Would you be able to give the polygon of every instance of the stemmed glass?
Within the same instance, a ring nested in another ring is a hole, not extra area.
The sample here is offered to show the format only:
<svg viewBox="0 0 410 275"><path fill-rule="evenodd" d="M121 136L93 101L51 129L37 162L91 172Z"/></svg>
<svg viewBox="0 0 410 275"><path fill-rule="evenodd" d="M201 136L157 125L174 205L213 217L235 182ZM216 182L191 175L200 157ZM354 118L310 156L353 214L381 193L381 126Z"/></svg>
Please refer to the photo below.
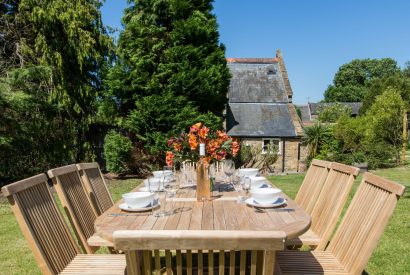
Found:
<svg viewBox="0 0 410 275"><path fill-rule="evenodd" d="M244 177L242 183L242 188L245 192L245 196L244 196L243 200L246 200L247 199L249 195L249 191L251 188L251 179L248 177Z"/></svg>
<svg viewBox="0 0 410 275"><path fill-rule="evenodd" d="M229 179L229 183L232 184L232 178L231 178L235 171L235 164L232 159L228 159L224 160L224 172L228 179Z"/></svg>
<svg viewBox="0 0 410 275"><path fill-rule="evenodd" d="M215 185L216 177L216 164L213 164L209 166L209 175L211 186L211 191L213 195L214 196L216 197L218 195L217 192ZM215 192L214 190L215 188Z"/></svg>
<svg viewBox="0 0 410 275"><path fill-rule="evenodd" d="M242 203L243 201L243 195L242 197L243 188L241 180L242 179L238 177L234 177L234 179L232 181L232 186L233 186L235 191L236 191L238 195L237 197L237 201L238 203Z"/></svg>

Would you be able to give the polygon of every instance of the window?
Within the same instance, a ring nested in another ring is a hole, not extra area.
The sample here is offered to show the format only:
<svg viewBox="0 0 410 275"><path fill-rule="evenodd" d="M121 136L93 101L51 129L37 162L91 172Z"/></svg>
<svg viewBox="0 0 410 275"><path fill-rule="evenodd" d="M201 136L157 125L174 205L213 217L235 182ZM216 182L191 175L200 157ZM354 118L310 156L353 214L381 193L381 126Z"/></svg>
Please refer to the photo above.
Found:
<svg viewBox="0 0 410 275"><path fill-rule="evenodd" d="M262 154L266 154L268 146L271 145L271 146L275 145L277 147L278 151L277 150L278 155L282 155L282 151L283 143L278 139L263 139L262 142Z"/></svg>

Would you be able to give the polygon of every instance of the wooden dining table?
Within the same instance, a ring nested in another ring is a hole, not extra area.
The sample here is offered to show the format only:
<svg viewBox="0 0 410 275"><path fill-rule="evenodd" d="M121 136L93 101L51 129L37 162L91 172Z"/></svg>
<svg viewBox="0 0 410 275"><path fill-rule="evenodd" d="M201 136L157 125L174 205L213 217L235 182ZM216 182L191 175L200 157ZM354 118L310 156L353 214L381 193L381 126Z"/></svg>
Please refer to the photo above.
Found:
<svg viewBox="0 0 410 275"><path fill-rule="evenodd" d="M197 202L195 194L195 186L187 186L179 189L174 198L167 199L166 206L166 210L171 211L171 214L163 217L154 217L150 210L143 212L127 212L120 209L119 204L123 203L123 199L118 202L96 219L95 224L95 230L97 235L107 241L113 242L113 233L118 230L236 230L257 231L281 231L285 232L288 239L298 237L309 229L311 221L310 215L307 213L285 194L280 194L288 201L280 207L261 210L247 205L247 204L237 202L238 194L227 183L219 182L216 187L221 191L210 200ZM143 185L137 187L132 191L138 191Z"/></svg>

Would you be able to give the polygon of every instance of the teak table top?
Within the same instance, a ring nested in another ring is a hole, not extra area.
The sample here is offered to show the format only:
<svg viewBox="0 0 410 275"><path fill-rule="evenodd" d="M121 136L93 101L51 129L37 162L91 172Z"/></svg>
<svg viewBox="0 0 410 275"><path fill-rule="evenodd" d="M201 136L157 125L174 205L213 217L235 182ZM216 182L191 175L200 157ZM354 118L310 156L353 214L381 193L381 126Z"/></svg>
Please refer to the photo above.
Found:
<svg viewBox="0 0 410 275"><path fill-rule="evenodd" d="M95 223L96 234L108 241L112 242L112 236L114 231L119 230L238 230L261 231L284 231L287 235L288 239L297 237L305 232L309 229L311 221L310 216L291 199L285 194L280 194L287 199L286 205L280 208L271 209L264 212L258 212L253 208L244 204L236 203L237 193L232 191L219 192L219 196L211 201L197 202L195 196L195 187L184 188L179 190L176 197L166 201L167 209L184 209L171 215L157 218L150 215L151 211L143 212L128 212L121 210L118 206L123 200L118 201L114 206L98 217ZM133 190L136 192L143 184ZM116 216L112 214L122 214Z"/></svg>

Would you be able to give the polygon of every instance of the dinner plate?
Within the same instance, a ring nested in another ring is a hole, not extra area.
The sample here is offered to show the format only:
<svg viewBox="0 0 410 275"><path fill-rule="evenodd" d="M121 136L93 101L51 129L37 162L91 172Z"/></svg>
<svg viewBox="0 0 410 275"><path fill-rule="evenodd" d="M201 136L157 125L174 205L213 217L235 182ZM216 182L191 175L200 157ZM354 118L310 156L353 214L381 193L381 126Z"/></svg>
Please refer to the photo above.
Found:
<svg viewBox="0 0 410 275"><path fill-rule="evenodd" d="M269 208L278 207L283 205L288 201L284 198L278 198L275 202L269 203L264 203L262 204L257 202L251 197L245 200L246 205L247 204L254 207Z"/></svg>
<svg viewBox="0 0 410 275"><path fill-rule="evenodd" d="M158 199L154 200L154 205L149 204L148 206L140 208L135 208L131 207L126 203L121 203L119 206L120 209L125 211L132 212L141 212L150 210L159 206L160 204L159 200Z"/></svg>

